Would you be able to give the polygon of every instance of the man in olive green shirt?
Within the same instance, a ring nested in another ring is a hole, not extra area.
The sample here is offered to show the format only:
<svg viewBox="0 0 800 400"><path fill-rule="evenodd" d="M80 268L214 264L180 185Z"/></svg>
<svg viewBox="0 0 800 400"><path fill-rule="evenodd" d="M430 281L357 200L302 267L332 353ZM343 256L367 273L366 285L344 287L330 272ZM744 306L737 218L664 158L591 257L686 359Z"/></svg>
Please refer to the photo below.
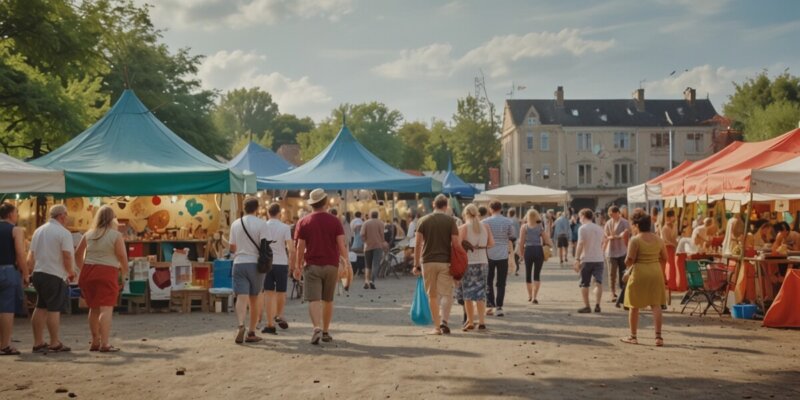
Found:
<svg viewBox="0 0 800 400"><path fill-rule="evenodd" d="M450 330L447 323L452 305L454 281L450 271L451 246L454 241L457 246L461 246L455 219L447 214L448 200L445 195L438 195L434 200L435 212L420 219L416 231L416 245L414 251L414 275L422 273L435 328L429 333L434 335L449 334Z"/></svg>

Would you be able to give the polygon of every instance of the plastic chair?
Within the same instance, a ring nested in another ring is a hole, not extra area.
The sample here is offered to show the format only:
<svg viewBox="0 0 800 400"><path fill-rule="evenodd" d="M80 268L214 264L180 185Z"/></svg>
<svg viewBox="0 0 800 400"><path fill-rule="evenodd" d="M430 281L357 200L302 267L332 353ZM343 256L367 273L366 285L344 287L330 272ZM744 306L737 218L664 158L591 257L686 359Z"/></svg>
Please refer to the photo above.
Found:
<svg viewBox="0 0 800 400"><path fill-rule="evenodd" d="M140 307L144 306L145 309L149 314L150 310L150 305L149 286L147 280L131 280L129 283L130 293L122 293L121 299L127 301L127 307L126 312L134 314L138 314L140 311Z"/></svg>
<svg viewBox="0 0 800 400"><path fill-rule="evenodd" d="M232 270L233 262L232 260L215 260L213 264L213 280L212 287L208 289L211 299L212 305L215 305L217 300L221 300L223 307L223 311L227 312L230 304L229 299L233 294Z"/></svg>
<svg viewBox="0 0 800 400"><path fill-rule="evenodd" d="M706 315L709 309L713 308L721 317L724 312L722 303L727 293L728 284L727 281L727 268L709 262L705 260L686 260L686 271L688 286L688 292L681 313L683 313L690 303L694 303L695 307L690 313L691 316L701 308L704 299L707 305L699 315Z"/></svg>

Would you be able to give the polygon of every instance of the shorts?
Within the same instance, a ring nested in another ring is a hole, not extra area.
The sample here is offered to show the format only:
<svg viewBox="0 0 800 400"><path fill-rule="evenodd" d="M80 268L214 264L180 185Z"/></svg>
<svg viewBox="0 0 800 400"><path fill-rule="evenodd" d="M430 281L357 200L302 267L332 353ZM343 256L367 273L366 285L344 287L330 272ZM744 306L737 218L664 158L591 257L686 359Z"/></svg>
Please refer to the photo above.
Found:
<svg viewBox="0 0 800 400"><path fill-rule="evenodd" d="M111 266L86 264L81 270L79 280L79 284L81 291L81 295L85 300L89 308L108 307L114 307L117 303L119 292L119 269Z"/></svg>
<svg viewBox="0 0 800 400"><path fill-rule="evenodd" d="M375 271L377 271L380 267L383 255L383 251L380 247L375 249L365 251L365 256L366 268Z"/></svg>
<svg viewBox="0 0 800 400"><path fill-rule="evenodd" d="M580 275L580 282L579 287L584 288L589 288L591 283L592 277L596 281L598 285L602 284L604 269L604 262L585 262L581 264Z"/></svg>
<svg viewBox="0 0 800 400"><path fill-rule="evenodd" d="M557 238L557 247L560 248L565 248L569 247L569 240L568 236L564 235L559 235Z"/></svg>
<svg viewBox="0 0 800 400"><path fill-rule="evenodd" d="M450 271L450 263L432 262L423 262L422 271L425 289L429 299L434 299L438 296L449 297L453 297L454 281Z"/></svg>
<svg viewBox="0 0 800 400"><path fill-rule="evenodd" d="M288 265L273 265L271 271L266 274L264 281L264 291L273 291L283 293L287 292L288 280Z"/></svg>
<svg viewBox="0 0 800 400"><path fill-rule="evenodd" d="M0 313L15 313L17 303L22 301L23 298L22 281L20 272L12 265L4 265L0 267Z"/></svg>
<svg viewBox="0 0 800 400"><path fill-rule="evenodd" d="M49 312L66 312L68 309L68 296L69 288L67 283L60 277L50 274L42 272L34 272L31 278L31 282L37 293L36 309L45 309Z"/></svg>
<svg viewBox="0 0 800 400"><path fill-rule="evenodd" d="M262 291L264 286L265 274L258 272L257 265L256 263L241 263L233 265L233 289L235 294L240 295L258 296Z"/></svg>
<svg viewBox="0 0 800 400"><path fill-rule="evenodd" d="M304 271L304 300L308 302L320 301L333 302L336 288L338 281L338 267L332 266L307 265Z"/></svg>

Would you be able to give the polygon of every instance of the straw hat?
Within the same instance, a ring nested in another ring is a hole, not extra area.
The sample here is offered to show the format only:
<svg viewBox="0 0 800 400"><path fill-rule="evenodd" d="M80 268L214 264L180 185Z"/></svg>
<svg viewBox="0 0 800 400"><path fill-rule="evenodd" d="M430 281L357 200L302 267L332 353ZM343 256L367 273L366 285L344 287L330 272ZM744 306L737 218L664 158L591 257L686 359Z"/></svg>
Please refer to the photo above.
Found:
<svg viewBox="0 0 800 400"><path fill-rule="evenodd" d="M313 207L326 200L327 196L326 192L322 189L318 188L319 189L314 189L310 194L308 203Z"/></svg>

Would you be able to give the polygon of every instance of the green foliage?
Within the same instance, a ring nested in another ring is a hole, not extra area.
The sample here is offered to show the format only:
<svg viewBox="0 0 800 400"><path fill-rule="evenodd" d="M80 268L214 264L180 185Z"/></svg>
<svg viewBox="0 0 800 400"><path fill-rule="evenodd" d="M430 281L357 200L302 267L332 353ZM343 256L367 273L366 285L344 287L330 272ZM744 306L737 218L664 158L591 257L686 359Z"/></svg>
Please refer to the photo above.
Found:
<svg viewBox="0 0 800 400"><path fill-rule="evenodd" d="M453 118L455 124L452 130L448 144L452 153L454 170L463 179L468 182L484 182L488 180L488 168L499 165L500 159L500 147L495 128L484 109L474 97L469 96L458 100L456 113Z"/></svg>
<svg viewBox="0 0 800 400"><path fill-rule="evenodd" d="M402 151L402 155L399 167L403 169L419 169L425 164L426 155L425 151L431 136L430 131L424 123L418 122L407 122L399 129L397 134L403 144Z"/></svg>
<svg viewBox="0 0 800 400"><path fill-rule="evenodd" d="M777 136L797 126L798 120L796 111L800 101L800 78L785 72L771 79L765 71L741 84L735 83L735 92L730 98L724 109L725 114L736 121L735 128L743 130L747 140L761 140ZM794 121L790 122L794 115Z"/></svg>
<svg viewBox="0 0 800 400"><path fill-rule="evenodd" d="M446 170L448 166L448 162L451 157L448 144L451 140L452 132L444 121L438 120L433 122L430 130L431 133L428 144L426 146L426 156L424 165L424 169L438 171Z"/></svg>
<svg viewBox="0 0 800 400"><path fill-rule="evenodd" d="M271 145L273 151L277 151L281 145L288 144L298 144L297 138L300 133L309 132L314 129L315 125L313 120L309 117L299 118L292 114L279 114L274 120L267 133L272 139Z"/></svg>
<svg viewBox="0 0 800 400"><path fill-rule="evenodd" d="M263 137L266 132L272 125L279 113L277 104L273 102L272 96L267 92L255 87L248 89L244 88L232 90L222 95L219 104L214 110L214 122L218 129L229 139L237 139L250 136Z"/></svg>
<svg viewBox="0 0 800 400"><path fill-rule="evenodd" d="M231 158L232 158L242 151L250 142L250 137L243 135L238 138L233 144L231 148ZM254 142L265 148L271 148L273 140L269 134L265 134L260 138L254 138Z"/></svg>

